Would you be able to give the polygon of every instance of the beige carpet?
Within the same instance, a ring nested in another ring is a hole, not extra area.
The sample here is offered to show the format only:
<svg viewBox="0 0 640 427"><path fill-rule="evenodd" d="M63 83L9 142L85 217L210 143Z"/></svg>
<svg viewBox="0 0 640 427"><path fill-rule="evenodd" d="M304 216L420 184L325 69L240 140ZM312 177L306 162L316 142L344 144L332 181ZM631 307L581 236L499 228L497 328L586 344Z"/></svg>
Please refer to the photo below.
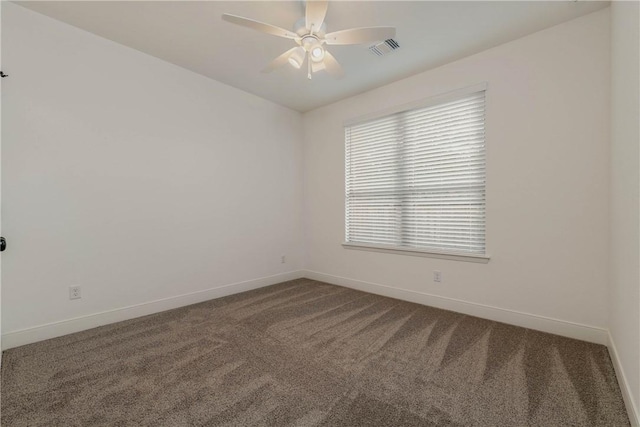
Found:
<svg viewBox="0 0 640 427"><path fill-rule="evenodd" d="M5 351L2 367L2 426L123 426L133 425L166 426L218 425L325 426L627 426L628 422L611 362L605 347L303 279Z"/></svg>

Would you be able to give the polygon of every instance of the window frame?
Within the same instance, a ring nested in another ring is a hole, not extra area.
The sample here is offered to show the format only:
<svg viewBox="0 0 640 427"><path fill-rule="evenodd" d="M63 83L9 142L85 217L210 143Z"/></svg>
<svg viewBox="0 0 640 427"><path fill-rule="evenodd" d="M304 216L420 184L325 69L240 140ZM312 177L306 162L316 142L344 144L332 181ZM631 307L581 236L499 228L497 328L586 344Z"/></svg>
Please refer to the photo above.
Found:
<svg viewBox="0 0 640 427"><path fill-rule="evenodd" d="M350 249L424 257L480 263L486 263L490 260L488 240L487 223L488 177L486 173L488 166L488 151L485 137L485 249L484 254L473 254L461 252L414 248L370 243L346 242L347 212L348 207L345 198L344 210L343 235L345 239L341 245L346 249ZM358 117L347 120L343 124L343 129L411 110L420 109L445 103L467 95L483 91L485 92L485 119L487 115L488 84L484 82L478 84L447 92L409 103L396 106ZM344 169L345 174L343 183L346 187L347 173L346 164L347 146L345 141ZM487 125L485 122L485 130Z"/></svg>

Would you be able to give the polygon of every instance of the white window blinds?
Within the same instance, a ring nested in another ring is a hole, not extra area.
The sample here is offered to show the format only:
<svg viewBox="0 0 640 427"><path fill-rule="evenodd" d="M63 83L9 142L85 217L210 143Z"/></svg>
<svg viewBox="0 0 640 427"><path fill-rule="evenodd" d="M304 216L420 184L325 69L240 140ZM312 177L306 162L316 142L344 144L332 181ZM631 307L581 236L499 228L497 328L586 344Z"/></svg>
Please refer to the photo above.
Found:
<svg viewBox="0 0 640 427"><path fill-rule="evenodd" d="M485 92L482 90L434 105L402 112L345 128L346 149L346 243L367 244L391 248L477 255L485 255Z"/></svg>

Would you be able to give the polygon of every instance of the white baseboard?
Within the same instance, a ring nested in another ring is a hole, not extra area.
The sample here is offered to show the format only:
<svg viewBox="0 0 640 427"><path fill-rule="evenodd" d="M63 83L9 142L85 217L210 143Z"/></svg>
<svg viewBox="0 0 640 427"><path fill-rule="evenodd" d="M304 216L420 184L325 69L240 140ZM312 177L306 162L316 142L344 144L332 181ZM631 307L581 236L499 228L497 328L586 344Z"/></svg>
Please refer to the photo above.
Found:
<svg viewBox="0 0 640 427"><path fill-rule="evenodd" d="M167 298L51 323L2 334L1 344L3 350L112 323L218 298L274 284L303 277L403 300L462 313L497 321L605 345L609 345L609 335L606 329L505 309L445 297L424 293L307 270L297 270L289 272Z"/></svg>
<svg viewBox="0 0 640 427"><path fill-rule="evenodd" d="M608 345L608 330L592 326L506 309L474 303L456 299L393 287L306 270L303 277L393 298L457 312L491 320L541 331L603 345Z"/></svg>
<svg viewBox="0 0 640 427"><path fill-rule="evenodd" d="M613 364L624 401L630 421L632 427L640 427L640 412L635 402L625 374L621 364L615 343L609 332L608 337L609 340L608 345L609 352Z"/></svg>
<svg viewBox="0 0 640 427"><path fill-rule="evenodd" d="M120 308L23 329L2 334L1 340L2 350L61 336L113 323L160 312L226 296L286 281L304 277L304 270L297 270L280 274L226 285L218 287Z"/></svg>

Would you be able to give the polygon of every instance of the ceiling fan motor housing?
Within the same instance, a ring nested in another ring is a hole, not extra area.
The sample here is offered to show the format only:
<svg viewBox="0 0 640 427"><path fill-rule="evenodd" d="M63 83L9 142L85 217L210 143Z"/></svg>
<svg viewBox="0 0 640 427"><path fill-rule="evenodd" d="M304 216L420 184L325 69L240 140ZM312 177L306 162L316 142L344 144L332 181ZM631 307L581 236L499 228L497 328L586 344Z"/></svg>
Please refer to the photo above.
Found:
<svg viewBox="0 0 640 427"><path fill-rule="evenodd" d="M324 57L324 49L322 46L322 42L317 36L313 35L306 35L302 37L300 44L310 55L311 60L315 62L320 62Z"/></svg>

